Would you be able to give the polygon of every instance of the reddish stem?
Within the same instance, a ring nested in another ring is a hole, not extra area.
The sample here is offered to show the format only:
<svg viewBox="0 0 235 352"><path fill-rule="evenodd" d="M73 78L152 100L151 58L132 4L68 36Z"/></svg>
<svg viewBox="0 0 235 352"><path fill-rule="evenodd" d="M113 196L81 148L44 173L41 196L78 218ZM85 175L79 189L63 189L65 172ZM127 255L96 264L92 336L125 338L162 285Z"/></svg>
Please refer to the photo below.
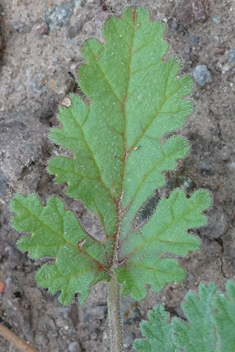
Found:
<svg viewBox="0 0 235 352"><path fill-rule="evenodd" d="M25 352L38 352L30 346L24 341L7 328L0 323L0 334L4 336L7 340L15 345L20 351Z"/></svg>

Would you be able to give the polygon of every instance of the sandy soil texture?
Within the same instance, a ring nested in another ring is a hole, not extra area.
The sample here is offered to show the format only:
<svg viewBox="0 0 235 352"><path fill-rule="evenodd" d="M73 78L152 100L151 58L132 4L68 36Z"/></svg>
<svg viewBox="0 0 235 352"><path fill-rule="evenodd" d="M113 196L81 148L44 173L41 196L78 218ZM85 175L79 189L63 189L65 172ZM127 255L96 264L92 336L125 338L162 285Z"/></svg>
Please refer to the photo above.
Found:
<svg viewBox="0 0 235 352"><path fill-rule="evenodd" d="M136 303L129 297L123 298L124 340L126 351L132 351L133 338L141 336L139 325L141 319L146 318L148 310L158 303L163 303L172 316L182 316L180 303L189 289L197 290L200 281L206 282L215 281L223 290L228 279L234 278L235 271L235 127L235 1L211 0L151 0L147 1L115 0L74 0L70 2L59 0L0 0L0 232L0 279L6 282L6 291L0 295L0 319L17 334L32 345L40 352L103 352L109 350L106 298L106 285L101 283L92 288L90 297L84 307L78 305L78 296L71 306L65 307L59 304L58 299L36 285L34 277L42 262L31 260L17 249L16 242L22 235L11 229L9 204L14 192L37 192L44 202L51 194L62 196L68 208L74 209L92 233L101 231L94 216L86 210L81 201L74 201L63 194L67 185L57 185L46 171L47 159L59 153L61 149L46 140L50 127L58 124L56 118L60 101L70 92L80 92L75 80L75 67L82 61L80 47L84 40L91 37L102 38L101 30L105 20L110 14L119 15L125 7L133 5L147 6L152 11L152 18L165 21L169 28L165 37L171 42L170 53L181 56L184 66L182 73L195 74L197 81L192 98L195 103L195 112L186 125L179 133L187 138L192 146L192 152L185 160L177 172L166 173L169 179L166 189L182 186L190 194L194 189L205 188L212 192L214 199L213 209L209 210L210 222L209 227L198 229L196 233L203 241L203 249L180 261L189 274L187 280L183 284L169 285L159 294L149 291L149 295L145 300ZM0 337L0 352L17 352L16 348Z"/></svg>

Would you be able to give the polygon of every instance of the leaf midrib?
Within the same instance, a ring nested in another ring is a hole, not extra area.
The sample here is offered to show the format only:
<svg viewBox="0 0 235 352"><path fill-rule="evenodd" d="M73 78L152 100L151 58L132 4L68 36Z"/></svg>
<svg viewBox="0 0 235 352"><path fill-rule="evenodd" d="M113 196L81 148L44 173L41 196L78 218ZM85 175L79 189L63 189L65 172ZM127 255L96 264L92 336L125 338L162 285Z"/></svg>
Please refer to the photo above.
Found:
<svg viewBox="0 0 235 352"><path fill-rule="evenodd" d="M131 76L132 70L131 72L131 67L133 55L133 47L136 29L136 21L133 21L133 25L132 30L133 30L132 41L130 47L130 54L129 73L127 86L126 91L126 95L122 106L123 110L124 124L124 135L123 133L124 145L125 154L124 157L124 164L122 180L122 189L120 197L118 204L118 227L117 232L115 236L115 245L113 259L112 267L118 266L119 265L118 254L119 246L121 231L121 223L124 215L123 208L124 189L126 172L127 161L128 159L129 153L127 150L126 129L127 131L126 116L127 118L126 109L126 105L129 95L129 91ZM112 22L116 30L116 27L113 21ZM137 13L136 10L135 8L135 13ZM134 17L134 12L133 15Z"/></svg>

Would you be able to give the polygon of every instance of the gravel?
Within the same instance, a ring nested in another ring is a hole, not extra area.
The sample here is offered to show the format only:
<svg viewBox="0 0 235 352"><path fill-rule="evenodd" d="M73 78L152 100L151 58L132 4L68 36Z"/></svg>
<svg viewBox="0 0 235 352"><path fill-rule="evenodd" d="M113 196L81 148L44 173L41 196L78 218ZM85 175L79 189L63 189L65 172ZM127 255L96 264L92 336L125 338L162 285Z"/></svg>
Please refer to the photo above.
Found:
<svg viewBox="0 0 235 352"><path fill-rule="evenodd" d="M130 332L128 331L124 333L123 341L124 345L124 348L128 348L128 347L132 346L135 338L133 334Z"/></svg>
<svg viewBox="0 0 235 352"><path fill-rule="evenodd" d="M84 0L74 0L75 8L75 10L80 7L84 6L85 2Z"/></svg>
<svg viewBox="0 0 235 352"><path fill-rule="evenodd" d="M44 20L48 25L49 26L51 31L54 31L59 29L64 25L68 24L73 13L75 8L75 3L73 2L69 2L67 3L63 3L60 5L52 5L48 10L45 16Z"/></svg>
<svg viewBox="0 0 235 352"><path fill-rule="evenodd" d="M227 65L227 64L223 66L222 69L222 73L224 74L229 71L230 67L230 65Z"/></svg>
<svg viewBox="0 0 235 352"><path fill-rule="evenodd" d="M211 74L206 65L198 65L195 69L193 74L195 79L200 86L204 86L207 83L212 83L212 78Z"/></svg>
<svg viewBox="0 0 235 352"><path fill-rule="evenodd" d="M78 342L76 340L75 342L71 342L68 347L69 352L80 352L81 350L81 348Z"/></svg>
<svg viewBox="0 0 235 352"><path fill-rule="evenodd" d="M104 319L104 318L106 315L107 311L107 307L105 306L97 306L90 312L90 316L91 315L93 319L97 319L99 320Z"/></svg>
<svg viewBox="0 0 235 352"><path fill-rule="evenodd" d="M204 235L205 235L210 239L216 239L222 236L226 233L228 226L229 221L228 217L224 212L222 207L217 207L219 208L214 208L207 213L209 217L209 224L208 226L204 228Z"/></svg>
<svg viewBox="0 0 235 352"><path fill-rule="evenodd" d="M30 28L26 23L19 21L14 22L12 25L12 29L14 33L15 31L21 33L29 33L31 29Z"/></svg>
<svg viewBox="0 0 235 352"><path fill-rule="evenodd" d="M233 162L229 164L228 167L230 171L234 171L235 169L235 162Z"/></svg>
<svg viewBox="0 0 235 352"><path fill-rule="evenodd" d="M182 2L181 0L181 5L182 6L178 5L177 16L179 20L183 26L187 26L195 22L204 22L208 17L209 0L183 0Z"/></svg>
<svg viewBox="0 0 235 352"><path fill-rule="evenodd" d="M231 63L235 62L235 49L230 49L228 57L228 62Z"/></svg>
<svg viewBox="0 0 235 352"><path fill-rule="evenodd" d="M37 35L47 35L49 32L49 27L47 23L45 21L37 30Z"/></svg>
<svg viewBox="0 0 235 352"><path fill-rule="evenodd" d="M212 167L209 163L205 162L202 162L200 166L200 168L201 172L206 174L208 175L212 175L213 173Z"/></svg>
<svg viewBox="0 0 235 352"><path fill-rule="evenodd" d="M217 24L217 25L221 23L221 16L219 15L215 15L217 16L212 17L212 21L216 24Z"/></svg>
<svg viewBox="0 0 235 352"><path fill-rule="evenodd" d="M73 26L69 26L67 30L67 34L66 32L68 39L72 39L76 37L77 33L77 29Z"/></svg>
<svg viewBox="0 0 235 352"><path fill-rule="evenodd" d="M191 43L195 44L199 43L200 37L195 35L192 35L190 38Z"/></svg>

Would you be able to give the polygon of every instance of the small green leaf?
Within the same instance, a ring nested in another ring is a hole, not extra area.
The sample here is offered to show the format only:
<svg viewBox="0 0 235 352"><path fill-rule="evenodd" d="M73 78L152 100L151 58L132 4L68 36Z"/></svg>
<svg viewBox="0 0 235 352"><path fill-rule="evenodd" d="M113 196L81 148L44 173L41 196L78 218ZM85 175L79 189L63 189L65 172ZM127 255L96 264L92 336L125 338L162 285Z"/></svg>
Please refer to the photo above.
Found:
<svg viewBox="0 0 235 352"><path fill-rule="evenodd" d="M199 298L193 291L189 291L185 298L186 302L182 303L183 310L189 322L189 326L186 322L177 318L174 318L172 323L173 327L173 340L179 351L181 350L189 352L216 352L216 327L213 320L212 311L212 307L211 307L213 295L215 294L217 288L215 284L211 283L208 287L204 284L200 284L199 289Z"/></svg>
<svg viewBox="0 0 235 352"><path fill-rule="evenodd" d="M165 312L163 306L159 305L154 308L148 315L151 322L144 321L140 324L143 335L148 339L136 339L134 343L134 348L139 351L146 352L164 351L169 352L173 351L178 352L182 351L189 352L235 352L235 338L235 281L228 281L227 286L227 295L221 292L217 291L217 287L214 283L210 283L207 287L204 283L199 285L199 297L192 291L188 292L185 298L185 301L181 306L188 321L184 321L175 317L169 325L169 314ZM166 345L171 346L166 348ZM162 345L159 344L161 341Z"/></svg>
<svg viewBox="0 0 235 352"><path fill-rule="evenodd" d="M146 284L150 284L154 290L159 291L169 282L182 282L186 275L176 258L168 258L174 256L187 256L189 252L200 248L200 239L187 232L190 229L206 225L208 219L201 213L212 205L209 192L198 191L188 199L182 190L175 190L169 199L164 198L160 201L157 209L146 223L136 224L140 210L154 194L157 188L163 187L167 181L162 172L177 169L178 160L187 156L190 150L189 142L181 136L165 137L186 124L186 118L193 113L193 102L184 97L192 93L194 84L193 78L188 75L178 77L181 66L180 60L174 56L167 61L163 60L169 48L168 42L162 39L166 30L166 25L160 21L152 22L147 8L127 8L122 18L114 17L108 19L103 29L104 45L94 39L86 41L82 48L82 55L87 62L80 66L78 73L78 84L89 99L85 100L73 93L62 102L58 118L62 124L62 128L53 128L49 139L73 152L74 157L56 156L49 161L49 172L56 176L57 183L68 183L67 194L72 197L82 199L87 208L98 215L106 236L102 243L94 239L83 229L74 213L66 210L62 201L58 198L50 198L45 208L34 194L26 198L16 194L11 208L18 214L13 220L13 227L19 231L32 233L32 237L26 237L19 242L19 248L23 251L28 251L32 258L41 258L47 256L55 258L55 264L42 267L37 276L38 281L43 287L47 287L53 292L58 290L62 291L60 298L63 303L68 304L76 292L80 292L83 302L89 293L89 287L102 280L110 280L112 273L116 271L119 283L123 283L123 295L131 294L134 299L141 299L147 296Z"/></svg>
<svg viewBox="0 0 235 352"><path fill-rule="evenodd" d="M218 328L219 337L220 337L221 352L235 352L235 281L228 281L227 286L226 285L228 296L220 292L217 293L213 301L213 305L219 312L214 311L213 313L216 324Z"/></svg>
<svg viewBox="0 0 235 352"><path fill-rule="evenodd" d="M143 335L149 340L140 339L136 339L134 343L134 347L137 351L156 352L156 351L163 352L175 352L175 347L171 340L172 326L169 322L169 313L166 313L162 305L159 305L154 308L154 311L149 311L148 315L150 322L146 321L142 321L140 325Z"/></svg>

